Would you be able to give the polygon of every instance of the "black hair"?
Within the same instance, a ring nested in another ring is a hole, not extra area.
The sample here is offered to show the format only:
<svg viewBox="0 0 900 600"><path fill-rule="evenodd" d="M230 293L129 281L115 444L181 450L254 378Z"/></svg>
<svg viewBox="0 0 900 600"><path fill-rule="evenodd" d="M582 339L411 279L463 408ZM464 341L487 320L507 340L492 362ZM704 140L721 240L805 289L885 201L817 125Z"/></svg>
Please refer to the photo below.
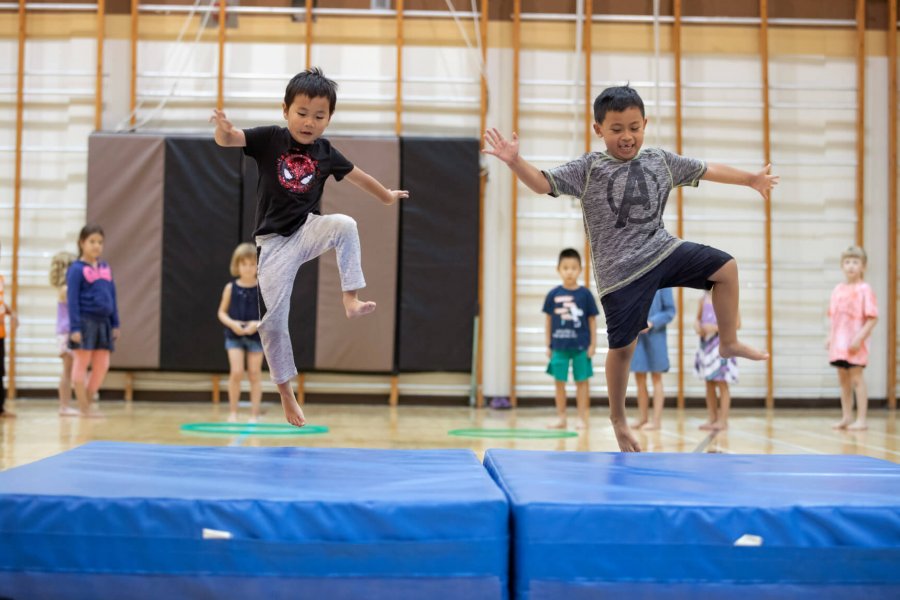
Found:
<svg viewBox="0 0 900 600"><path fill-rule="evenodd" d="M329 115L335 112L337 83L325 76L320 68L314 67L296 74L289 82L286 87L284 101L286 107L290 107L297 95L304 95L310 98L324 97L328 99L329 105Z"/></svg>
<svg viewBox="0 0 900 600"><path fill-rule="evenodd" d="M570 248L566 248L560 252L558 263L558 266L565 258L573 258L577 260L580 266L581 264L581 259L580 255L576 249Z"/></svg>
<svg viewBox="0 0 900 600"><path fill-rule="evenodd" d="M635 89L627 85L610 87L599 94L595 100L593 106L595 122L599 124L603 122L607 112L622 112L631 107L636 107L640 110L642 117L645 117L645 110L643 101Z"/></svg>
<svg viewBox="0 0 900 600"><path fill-rule="evenodd" d="M101 226L89 223L82 228L79 234L77 256L81 257L82 253L81 244L89 237L94 234L98 234L105 238L104 232Z"/></svg>

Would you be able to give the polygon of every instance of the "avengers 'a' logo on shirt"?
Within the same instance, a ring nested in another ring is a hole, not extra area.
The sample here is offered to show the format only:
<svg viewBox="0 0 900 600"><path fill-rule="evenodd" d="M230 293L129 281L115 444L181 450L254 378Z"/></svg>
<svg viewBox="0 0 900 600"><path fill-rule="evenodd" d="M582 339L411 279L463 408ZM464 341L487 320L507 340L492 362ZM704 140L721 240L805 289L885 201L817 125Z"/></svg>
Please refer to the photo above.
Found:
<svg viewBox="0 0 900 600"><path fill-rule="evenodd" d="M294 193L305 193L310 190L318 174L318 163L306 154L287 152L278 159L278 180L282 187Z"/></svg>
<svg viewBox="0 0 900 600"><path fill-rule="evenodd" d="M629 224L644 224L657 220L661 215L663 204L658 197L659 184L655 173L642 168L639 161L633 160L615 171L609 178L607 186L607 198L610 208L616 216L615 228L622 228ZM624 186L621 179L625 177Z"/></svg>

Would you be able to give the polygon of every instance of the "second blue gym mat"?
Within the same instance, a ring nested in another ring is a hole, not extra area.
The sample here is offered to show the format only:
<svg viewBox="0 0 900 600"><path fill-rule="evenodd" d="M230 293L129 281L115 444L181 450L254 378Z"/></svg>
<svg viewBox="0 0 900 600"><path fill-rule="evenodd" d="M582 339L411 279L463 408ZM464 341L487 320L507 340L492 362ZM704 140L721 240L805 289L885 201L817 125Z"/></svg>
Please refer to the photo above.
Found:
<svg viewBox="0 0 900 600"><path fill-rule="evenodd" d="M676 454L637 454L523 451L492 449L485 454L485 465L511 502L513 590L517 599L660 598L900 598L900 465L860 456L811 456Z"/></svg>

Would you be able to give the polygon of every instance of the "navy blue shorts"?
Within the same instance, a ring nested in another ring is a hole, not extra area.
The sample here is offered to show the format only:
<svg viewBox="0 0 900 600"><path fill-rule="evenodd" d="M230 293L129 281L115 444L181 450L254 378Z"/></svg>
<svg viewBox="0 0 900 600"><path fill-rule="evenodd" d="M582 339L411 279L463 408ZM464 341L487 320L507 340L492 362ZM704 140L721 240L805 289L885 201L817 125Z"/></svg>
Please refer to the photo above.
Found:
<svg viewBox="0 0 900 600"><path fill-rule="evenodd" d="M608 344L609 348L619 348L628 346L636 339L640 331L646 328L650 308L654 295L658 289L670 287L684 287L710 290L714 285L708 278L734 257L715 248L691 242L684 242L659 264L642 276L624 287L605 295L601 300L606 320Z"/></svg>
<svg viewBox="0 0 900 600"><path fill-rule="evenodd" d="M82 315L81 331L82 341L78 344L69 339L68 346L70 350L114 350L114 342L112 336L112 328L110 319L106 318L99 318L86 315Z"/></svg>

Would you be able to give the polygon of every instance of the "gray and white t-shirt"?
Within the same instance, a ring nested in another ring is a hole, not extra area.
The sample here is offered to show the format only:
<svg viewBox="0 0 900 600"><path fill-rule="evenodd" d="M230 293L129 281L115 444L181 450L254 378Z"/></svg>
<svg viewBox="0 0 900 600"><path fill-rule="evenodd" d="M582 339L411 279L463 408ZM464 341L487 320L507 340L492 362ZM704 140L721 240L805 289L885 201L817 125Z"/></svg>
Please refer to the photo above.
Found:
<svg viewBox="0 0 900 600"><path fill-rule="evenodd" d="M621 161L604 152L593 152L543 173L550 183L552 196L569 195L578 198L582 204L585 228L590 241L593 264L600 297L621 288L639 278L666 258L682 242L664 229L663 214L670 190L683 185L697 186L707 167L704 161L684 157L656 148L646 148L630 161Z"/></svg>

